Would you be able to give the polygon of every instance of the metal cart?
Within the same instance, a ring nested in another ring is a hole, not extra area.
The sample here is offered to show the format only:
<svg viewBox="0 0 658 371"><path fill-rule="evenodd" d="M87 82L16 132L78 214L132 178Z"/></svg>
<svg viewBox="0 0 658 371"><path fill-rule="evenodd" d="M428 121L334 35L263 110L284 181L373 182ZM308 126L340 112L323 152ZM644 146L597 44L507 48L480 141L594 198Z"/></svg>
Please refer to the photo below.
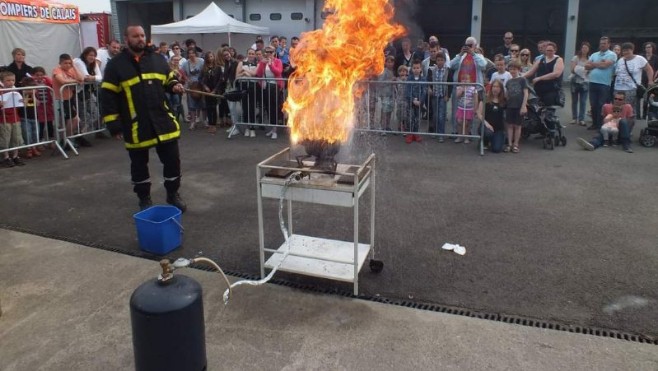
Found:
<svg viewBox="0 0 658 371"><path fill-rule="evenodd" d="M265 269L272 269L280 262L287 247L285 241L277 250L265 248L263 213L263 198L280 199L286 179L290 174L301 171L304 176L300 181L290 185L285 194L287 202L288 235L290 246L289 254L278 269L283 271L345 282L353 282L353 293L358 296L358 275L368 255L374 247L375 219L375 155L371 154L361 165L338 164L335 173L329 174L325 171L313 169L312 162L303 162L302 167L292 158L290 146L257 165L258 197L259 248L261 277L265 277ZM353 208L353 241L344 241L294 234L292 213L293 201L340 207ZM370 244L359 243L359 200L370 187ZM265 260L265 253L272 254Z"/></svg>

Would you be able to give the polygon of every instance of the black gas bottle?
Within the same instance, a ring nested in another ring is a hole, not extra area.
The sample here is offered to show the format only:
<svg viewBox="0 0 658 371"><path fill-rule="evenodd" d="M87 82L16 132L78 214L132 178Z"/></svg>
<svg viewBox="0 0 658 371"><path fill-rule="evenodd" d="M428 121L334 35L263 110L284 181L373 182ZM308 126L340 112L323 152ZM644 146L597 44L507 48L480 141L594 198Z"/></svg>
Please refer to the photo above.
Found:
<svg viewBox="0 0 658 371"><path fill-rule="evenodd" d="M173 275L166 280L155 278L144 283L133 292L130 301L130 306L135 364L136 371L164 370L171 371L197 371L206 370L207 363L206 356L204 315L202 297L202 287L195 279L182 275Z"/></svg>

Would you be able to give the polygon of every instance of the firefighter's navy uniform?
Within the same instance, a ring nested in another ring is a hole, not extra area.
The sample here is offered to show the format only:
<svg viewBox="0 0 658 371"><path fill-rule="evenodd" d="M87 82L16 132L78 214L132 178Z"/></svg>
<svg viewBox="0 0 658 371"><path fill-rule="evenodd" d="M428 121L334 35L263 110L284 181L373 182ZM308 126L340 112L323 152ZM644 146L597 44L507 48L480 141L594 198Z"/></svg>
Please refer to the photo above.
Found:
<svg viewBox="0 0 658 371"><path fill-rule="evenodd" d="M179 83L163 58L147 49L141 57L136 57L126 49L107 63L101 88L101 107L104 122L112 135L122 134L131 160L131 175L134 191L140 199L140 206L143 206L142 201L150 201L150 189L151 185L148 166L150 148L154 147L163 165L164 185L167 192L167 201L176 196L180 185L181 174L178 141L181 133L180 126L168 106L165 92L171 93L174 86Z"/></svg>

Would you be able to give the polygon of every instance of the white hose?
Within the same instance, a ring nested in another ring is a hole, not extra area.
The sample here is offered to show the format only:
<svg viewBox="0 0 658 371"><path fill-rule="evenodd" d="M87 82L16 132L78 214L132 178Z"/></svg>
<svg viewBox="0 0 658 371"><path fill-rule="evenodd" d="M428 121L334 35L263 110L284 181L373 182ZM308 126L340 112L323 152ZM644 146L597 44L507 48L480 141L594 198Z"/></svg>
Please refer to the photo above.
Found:
<svg viewBox="0 0 658 371"><path fill-rule="evenodd" d="M229 286L229 287L224 293L224 301L227 302L232 288L242 285L260 286L270 281L273 276L290 253L290 243L287 230L283 216L283 211L285 196L288 188L290 184L298 182L300 178L301 172L295 172L287 177L282 188L279 205L279 220L280 228L285 240L286 247L282 258L266 277L259 280L244 280L238 281Z"/></svg>

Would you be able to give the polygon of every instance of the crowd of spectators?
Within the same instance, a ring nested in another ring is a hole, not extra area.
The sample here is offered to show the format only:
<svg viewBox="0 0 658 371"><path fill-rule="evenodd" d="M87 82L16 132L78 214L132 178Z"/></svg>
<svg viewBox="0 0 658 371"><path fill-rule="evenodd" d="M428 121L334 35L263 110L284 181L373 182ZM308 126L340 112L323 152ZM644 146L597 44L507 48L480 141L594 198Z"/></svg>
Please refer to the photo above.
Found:
<svg viewBox="0 0 658 371"><path fill-rule="evenodd" d="M452 56L435 35L418 42L414 49L409 38L389 43L384 50L385 72L371 79L378 81L367 100L367 111L378 122L367 127L386 133L404 132L406 143L420 141L421 120L428 120L427 131L443 142L450 137L456 143L469 143L480 122L488 135L486 142L493 151L519 152L518 137L529 92L534 92L545 107L562 105L562 83L567 73L572 98L572 124L586 126L586 116L591 114L591 124L587 129L597 131L594 140L578 140L587 149L614 143L606 136L616 135L626 151L631 152L629 138L635 118L641 116L639 86L650 87L658 78L658 57L654 42L644 42L642 55L635 54L635 45L629 42L612 45L609 38L601 37L596 53L588 42L582 42L571 61L564 61L558 54L557 44L546 39L537 43L538 55L533 58L529 49L515 43L513 34L509 31L503 35L503 45L492 49L494 54L487 57L474 37L467 37L462 47ZM278 137L277 126L286 125L282 107L286 93L286 79L296 68L289 52L299 44L299 37L292 37L289 45L286 37L271 36L267 41L258 36L250 48L241 52L225 43L215 50L201 48L193 39L172 43L162 42L149 48L165 59L178 80L185 85L186 94L167 94L169 108L191 131L204 126L209 134L216 134L217 127L226 128L230 138L238 134L253 138L259 128L268 127L265 135L273 139ZM77 135L75 146L90 146L89 141L79 134L103 125L98 115L96 90L108 61L122 52L121 44L114 40L99 50L87 46L78 58L65 54L59 55L59 65L49 74L41 67L26 64L26 51L18 47L12 51L13 63L1 69L0 80L4 89L26 86L47 86L53 89L54 97L45 89L35 95L21 90L22 98L3 90L0 138L0 150L36 143L54 136L52 102L58 100L67 135ZM3 151L2 166L9 167L25 164L17 152ZM44 147L36 145L25 149L24 157L40 156ZM613 98L623 97L624 109L614 105ZM10 99L21 99L21 104L8 104ZM42 109L29 110L36 105ZM657 113L648 112L654 119Z"/></svg>

